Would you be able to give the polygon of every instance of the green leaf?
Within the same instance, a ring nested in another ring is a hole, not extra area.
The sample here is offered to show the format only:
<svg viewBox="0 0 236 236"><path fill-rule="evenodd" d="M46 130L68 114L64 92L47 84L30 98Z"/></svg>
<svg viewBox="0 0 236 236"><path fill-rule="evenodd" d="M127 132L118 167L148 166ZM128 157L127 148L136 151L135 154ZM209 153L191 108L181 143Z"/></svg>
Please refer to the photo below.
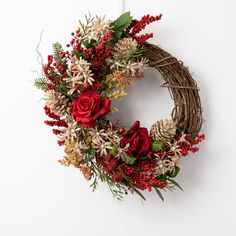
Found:
<svg viewBox="0 0 236 236"><path fill-rule="evenodd" d="M155 189L158 195L163 202L164 202L164 198L160 190L156 187L155 188Z"/></svg>
<svg viewBox="0 0 236 236"><path fill-rule="evenodd" d="M153 141L152 144L152 151L154 152L158 152L163 150L164 146L165 143L162 141Z"/></svg>
<svg viewBox="0 0 236 236"><path fill-rule="evenodd" d="M129 33L125 31L123 33L123 37L130 37Z"/></svg>
<svg viewBox="0 0 236 236"><path fill-rule="evenodd" d="M117 40L120 39L120 38L122 34L123 33L119 31L115 31L114 34L114 35Z"/></svg>
<svg viewBox="0 0 236 236"><path fill-rule="evenodd" d="M96 41L92 39L90 40L83 41L85 42L83 43L86 48L90 48L94 46L94 44Z"/></svg>
<svg viewBox="0 0 236 236"><path fill-rule="evenodd" d="M175 178L178 174L180 170L181 169L177 166L175 166L175 169L171 172L168 173L168 176L172 178Z"/></svg>
<svg viewBox="0 0 236 236"><path fill-rule="evenodd" d="M136 159L135 158L128 155L124 156L122 156L122 160L127 164L132 165L134 163Z"/></svg>
<svg viewBox="0 0 236 236"><path fill-rule="evenodd" d="M158 179L163 182L166 182L167 178L167 174L166 172L163 176L163 174L158 176L156 179Z"/></svg>
<svg viewBox="0 0 236 236"><path fill-rule="evenodd" d="M75 56L79 59L81 58L79 57L83 57L82 56L78 50L72 50L71 54L73 55L71 56Z"/></svg>
<svg viewBox="0 0 236 236"><path fill-rule="evenodd" d="M172 179L167 179L177 187L183 191L184 191L182 187L175 181Z"/></svg>
<svg viewBox="0 0 236 236"><path fill-rule="evenodd" d="M132 17L130 16L130 12L127 12L123 14L114 22L115 30L122 31L129 26L132 20Z"/></svg>
<svg viewBox="0 0 236 236"><path fill-rule="evenodd" d="M118 148L115 146L113 146L110 152L110 153L112 156L116 156L118 153Z"/></svg>

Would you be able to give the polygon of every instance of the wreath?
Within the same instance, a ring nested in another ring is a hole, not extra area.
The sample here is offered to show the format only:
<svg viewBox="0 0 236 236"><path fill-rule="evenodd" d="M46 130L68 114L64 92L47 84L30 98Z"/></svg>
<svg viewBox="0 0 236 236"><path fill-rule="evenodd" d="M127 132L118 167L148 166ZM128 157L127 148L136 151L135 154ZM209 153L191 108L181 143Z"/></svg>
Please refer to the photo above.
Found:
<svg viewBox="0 0 236 236"><path fill-rule="evenodd" d="M162 190L171 190L177 187L182 189L174 179L180 171L180 162L182 158L190 153L194 153L199 150L196 145L204 139L204 134L199 135L202 123L202 110L197 85L187 68L181 62L158 46L147 43L148 39L153 37L153 33L139 34L147 25L161 19L161 15L154 16L146 15L139 20L132 19L129 12L122 14L116 21L109 21L102 17L93 17L89 14L86 18L84 23L80 21L78 29L71 33L73 39L65 46L69 49L65 51L60 43L53 44L53 54L48 56L47 64L42 64L42 77L35 80L35 86L45 92L44 98L46 103L44 109L46 114L50 119L44 123L55 128L51 131L58 137L58 144L64 147L65 156L59 162L65 166L73 166L79 169L87 180L91 180L91 187L96 190L99 180L106 182L114 197L121 200L127 192L136 193L144 199L143 190L155 190L159 197L163 200ZM126 127L120 122L112 122L110 116L119 109L112 106L112 101L123 99L127 94L127 87L131 85L137 80L143 77L143 72L149 67L153 67L161 74L164 81L163 87L167 87L175 105L171 115L171 119L160 120L153 124L150 131L140 125L140 121L135 121L131 127Z"/></svg>

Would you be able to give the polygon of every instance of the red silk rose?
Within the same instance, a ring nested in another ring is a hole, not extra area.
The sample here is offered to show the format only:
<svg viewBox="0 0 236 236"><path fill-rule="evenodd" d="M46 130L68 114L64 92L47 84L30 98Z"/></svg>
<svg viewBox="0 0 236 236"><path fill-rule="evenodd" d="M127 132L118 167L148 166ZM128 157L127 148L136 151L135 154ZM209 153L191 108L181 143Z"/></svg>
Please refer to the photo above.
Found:
<svg viewBox="0 0 236 236"><path fill-rule="evenodd" d="M151 141L150 137L146 128L142 127L140 127L140 123L139 121L135 121L131 127L123 136L121 141L121 145L124 147L125 145L129 143L130 146L129 147L127 153L132 156L137 158L143 156L145 156L150 151L151 147Z"/></svg>
<svg viewBox="0 0 236 236"><path fill-rule="evenodd" d="M97 119L102 116L106 115L110 110L111 101L109 98L105 98L103 101L101 97L96 90L92 89L88 89L88 90L74 100L73 101L71 105L71 112L75 120L79 123L84 127L91 127L95 125Z"/></svg>

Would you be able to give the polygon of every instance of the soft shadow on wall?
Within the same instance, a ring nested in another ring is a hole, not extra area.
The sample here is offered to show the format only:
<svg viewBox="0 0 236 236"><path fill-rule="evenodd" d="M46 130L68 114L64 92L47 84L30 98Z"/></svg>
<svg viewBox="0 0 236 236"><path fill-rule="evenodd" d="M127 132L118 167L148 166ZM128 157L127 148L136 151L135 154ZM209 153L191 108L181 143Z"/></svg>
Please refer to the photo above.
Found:
<svg viewBox="0 0 236 236"><path fill-rule="evenodd" d="M127 89L128 95L121 101L116 101L112 103L113 107L116 107L120 110L117 112L112 114L112 120L115 121L115 120L122 121L123 126L129 127L134 121L139 120L142 126L147 127L149 130L152 124L153 124L158 120L172 117L171 116L171 112L173 108L174 104L169 94L168 89L160 87L163 82L160 74L156 70L152 68L148 68L148 70L144 73L144 77L137 81Z"/></svg>

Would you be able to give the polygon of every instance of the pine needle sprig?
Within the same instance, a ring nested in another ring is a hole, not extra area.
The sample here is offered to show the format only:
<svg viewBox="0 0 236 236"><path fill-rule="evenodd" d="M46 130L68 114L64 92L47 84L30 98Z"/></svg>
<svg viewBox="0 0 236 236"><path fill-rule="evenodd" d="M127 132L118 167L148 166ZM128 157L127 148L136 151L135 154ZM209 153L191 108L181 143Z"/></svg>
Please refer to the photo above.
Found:
<svg viewBox="0 0 236 236"><path fill-rule="evenodd" d="M63 50L62 45L58 42L57 42L53 44L53 55L55 60L63 65L64 65L64 63L61 57L61 55L60 55Z"/></svg>
<svg viewBox="0 0 236 236"><path fill-rule="evenodd" d="M92 170L93 174L93 181L91 185L92 189L93 187L93 192L97 187L98 183L98 179L100 179L101 182L106 182L114 198L120 201L123 200L123 197L126 192L125 188L126 187L121 184L117 182L114 182L112 179L103 169L96 165L95 164L92 160L89 165L89 166Z"/></svg>
<svg viewBox="0 0 236 236"><path fill-rule="evenodd" d="M51 85L50 81L46 78L44 77L39 78L35 79L34 84L34 85L37 89L41 89L41 90L45 91L47 90L49 85Z"/></svg>

